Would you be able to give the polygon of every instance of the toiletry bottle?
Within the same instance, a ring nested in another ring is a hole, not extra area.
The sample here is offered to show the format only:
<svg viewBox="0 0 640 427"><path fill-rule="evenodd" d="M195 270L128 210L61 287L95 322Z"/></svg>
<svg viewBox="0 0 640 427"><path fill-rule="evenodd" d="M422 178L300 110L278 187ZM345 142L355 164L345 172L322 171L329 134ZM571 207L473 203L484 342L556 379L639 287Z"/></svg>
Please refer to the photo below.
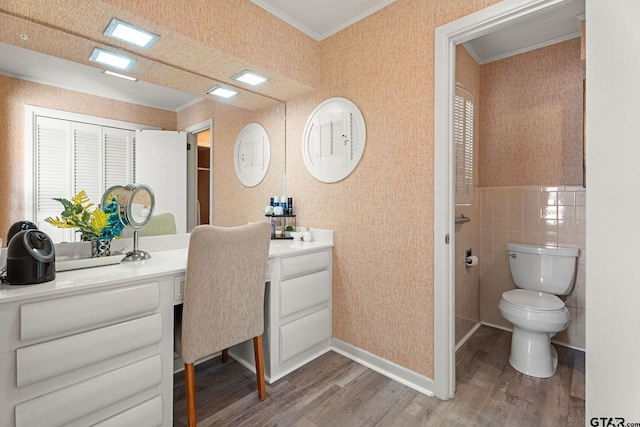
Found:
<svg viewBox="0 0 640 427"><path fill-rule="evenodd" d="M271 221L271 237L274 238L275 238L275 230L276 226L275 219L272 218Z"/></svg>
<svg viewBox="0 0 640 427"><path fill-rule="evenodd" d="M281 200L280 205L283 209L283 214L287 215L287 206L286 197L283 195L280 200Z"/></svg>
<svg viewBox="0 0 640 427"><path fill-rule="evenodd" d="M310 231L309 226L307 226L305 231L303 235L303 239L306 243L307 242L311 241L311 235Z"/></svg>
<svg viewBox="0 0 640 427"><path fill-rule="evenodd" d="M287 211L288 215L293 215L293 207L292 198L290 197L288 198L287 207Z"/></svg>

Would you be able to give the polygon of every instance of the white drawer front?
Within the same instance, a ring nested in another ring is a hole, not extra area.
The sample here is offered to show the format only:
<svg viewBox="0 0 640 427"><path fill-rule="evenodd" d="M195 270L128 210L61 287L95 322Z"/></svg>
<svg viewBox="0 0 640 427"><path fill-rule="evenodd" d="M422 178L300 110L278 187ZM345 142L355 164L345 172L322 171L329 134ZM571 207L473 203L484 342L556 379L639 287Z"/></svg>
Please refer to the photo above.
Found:
<svg viewBox="0 0 640 427"><path fill-rule="evenodd" d="M18 349L16 353L17 359L17 386L20 387L62 374L142 348L158 343L162 340L162 315L158 313L153 315L90 331Z"/></svg>
<svg viewBox="0 0 640 427"><path fill-rule="evenodd" d="M281 277L283 278L296 276L328 268L332 259L328 251L321 251L323 252L312 253L291 257L281 258Z"/></svg>
<svg viewBox="0 0 640 427"><path fill-rule="evenodd" d="M102 408L107 407L119 401L135 395L160 384L162 375L161 366L161 357L157 355L119 369L98 376L22 403L15 406L16 427L29 427L64 426L75 420L88 415Z"/></svg>
<svg viewBox="0 0 640 427"><path fill-rule="evenodd" d="M20 305L20 340L25 341L72 332L90 327L112 322L122 318L153 312L159 307L160 295L157 281L140 285L68 297Z"/></svg>
<svg viewBox="0 0 640 427"><path fill-rule="evenodd" d="M280 282L280 317L285 317L309 308L328 302L331 297L331 288L330 273L327 269L314 273L297 277Z"/></svg>
<svg viewBox="0 0 640 427"><path fill-rule="evenodd" d="M148 400L102 422L95 424L94 427L153 427L160 426L163 420L162 403L162 397L160 395Z"/></svg>
<svg viewBox="0 0 640 427"><path fill-rule="evenodd" d="M329 309L326 308L286 324L280 327L280 362L284 362L289 359L303 352L327 339L331 339L331 317Z"/></svg>

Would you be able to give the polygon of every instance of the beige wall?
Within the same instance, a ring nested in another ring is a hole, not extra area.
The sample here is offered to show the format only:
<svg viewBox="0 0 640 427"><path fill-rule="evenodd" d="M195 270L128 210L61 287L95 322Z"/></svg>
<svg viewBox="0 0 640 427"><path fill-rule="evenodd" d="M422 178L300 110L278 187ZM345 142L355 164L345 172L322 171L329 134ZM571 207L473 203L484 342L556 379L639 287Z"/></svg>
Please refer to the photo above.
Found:
<svg viewBox="0 0 640 427"><path fill-rule="evenodd" d="M585 77L584 63L580 58L580 38L568 41L481 66L480 132L479 170L481 187L537 185L582 185L583 81Z"/></svg>
<svg viewBox="0 0 640 427"><path fill-rule="evenodd" d="M287 102L287 188L296 200L300 225L335 229L333 281L333 336L429 377L433 377L433 59L434 28L495 2L491 1L470 1L426 2L422 0L399 0L383 10L321 42L322 87L318 94ZM367 144L361 162L351 175L338 183L324 184L317 181L305 170L301 154L300 141L306 120L318 102L333 96L347 97L361 109L367 128Z"/></svg>
<svg viewBox="0 0 640 427"><path fill-rule="evenodd" d="M287 101L286 153L287 193L294 198L299 225L335 230L333 301L333 336L421 374L433 377L433 125L434 31L436 27L493 4L498 0L455 0L444 2L427 2L423 0L399 0L373 15L319 43L292 29L249 2L221 1L214 7L206 0L192 1L187 9L177 2L107 0L112 4L194 38L216 49L224 50L259 65L262 71L274 70L318 89L317 93ZM361 108L367 127L367 145L360 164L350 176L338 183L324 184L314 180L304 167L299 143L308 116L321 101L334 95L348 98ZM214 189L217 200L233 199L232 163L220 165L230 174ZM273 190L271 184L249 196L250 210L261 212ZM236 133L232 137L214 136L230 141L224 146L227 151ZM234 211L229 208L223 221L230 221ZM214 111L214 121L224 116L225 112ZM241 209L234 201L232 209Z"/></svg>
<svg viewBox="0 0 640 427"><path fill-rule="evenodd" d="M580 59L581 43L579 38L481 66L479 162L479 173L481 184L478 194L481 208L481 255L480 277L481 321L507 328L511 325L503 319L498 310L498 303L503 292L516 288L510 273L506 252L506 242L578 247L580 251L577 279L572 293L564 299L570 313L571 321L567 329L554 338L558 342L580 348L585 348L585 273L586 251L585 209L586 201L582 180L583 136L582 131L584 62Z"/></svg>
<svg viewBox="0 0 640 427"><path fill-rule="evenodd" d="M0 75L0 157L2 164L0 172L0 236L4 240L11 224L24 218L24 170L25 106L29 105L66 111L70 112L159 127L163 129L176 130L176 113L103 98L8 77Z"/></svg>

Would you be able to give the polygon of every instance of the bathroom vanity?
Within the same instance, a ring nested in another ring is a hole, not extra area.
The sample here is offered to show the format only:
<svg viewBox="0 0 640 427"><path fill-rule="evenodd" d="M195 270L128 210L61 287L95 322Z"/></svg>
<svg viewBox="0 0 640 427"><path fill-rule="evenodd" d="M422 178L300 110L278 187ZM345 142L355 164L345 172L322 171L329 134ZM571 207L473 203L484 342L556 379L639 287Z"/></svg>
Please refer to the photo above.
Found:
<svg viewBox="0 0 640 427"><path fill-rule="evenodd" d="M0 411L0 426L95 425L104 426L173 425L173 306L181 302L187 258L188 235L179 236L141 240L147 249L154 242L150 260L60 272L54 281L36 285L0 287ZM268 380L272 382L328 350L331 338L331 269L333 231L316 230L313 242L272 241L265 273L265 368ZM230 354L246 366L252 366L253 353L250 342L230 349ZM252 357L244 356L249 349Z"/></svg>

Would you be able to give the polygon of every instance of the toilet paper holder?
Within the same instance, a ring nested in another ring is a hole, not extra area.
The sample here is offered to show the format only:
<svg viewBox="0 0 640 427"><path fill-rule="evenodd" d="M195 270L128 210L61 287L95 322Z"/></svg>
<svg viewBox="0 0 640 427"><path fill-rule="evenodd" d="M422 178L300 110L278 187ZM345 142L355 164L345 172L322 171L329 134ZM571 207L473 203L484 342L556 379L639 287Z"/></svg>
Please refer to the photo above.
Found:
<svg viewBox="0 0 640 427"><path fill-rule="evenodd" d="M465 262L465 266L467 269L473 267L477 266L479 261L478 260L477 256L472 255L472 250L467 248L466 253Z"/></svg>

